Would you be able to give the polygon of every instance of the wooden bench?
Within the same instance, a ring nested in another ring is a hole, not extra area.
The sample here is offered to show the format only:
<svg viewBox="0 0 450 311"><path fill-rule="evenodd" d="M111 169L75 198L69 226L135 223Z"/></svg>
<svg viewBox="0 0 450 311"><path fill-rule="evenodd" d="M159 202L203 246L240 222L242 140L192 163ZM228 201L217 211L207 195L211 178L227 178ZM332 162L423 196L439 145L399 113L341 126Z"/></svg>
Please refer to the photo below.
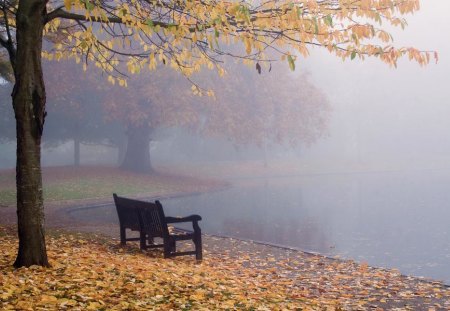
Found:
<svg viewBox="0 0 450 311"><path fill-rule="evenodd" d="M113 194L120 225L120 238L121 244L126 244L127 241L140 241L140 248L143 249L160 247L164 249L164 258L185 255L196 255L197 260L202 260L202 251L201 230L198 223L202 218L198 215L193 215L186 217L166 217L164 213L162 205L159 201L152 202L148 202L121 197ZM195 247L195 251L176 252L176 242L182 240L192 240ZM177 228L170 230L168 224L182 223L184 222L191 222L193 227L194 232ZM139 238L126 238L126 229L139 232ZM155 244L155 238L162 238L163 244Z"/></svg>

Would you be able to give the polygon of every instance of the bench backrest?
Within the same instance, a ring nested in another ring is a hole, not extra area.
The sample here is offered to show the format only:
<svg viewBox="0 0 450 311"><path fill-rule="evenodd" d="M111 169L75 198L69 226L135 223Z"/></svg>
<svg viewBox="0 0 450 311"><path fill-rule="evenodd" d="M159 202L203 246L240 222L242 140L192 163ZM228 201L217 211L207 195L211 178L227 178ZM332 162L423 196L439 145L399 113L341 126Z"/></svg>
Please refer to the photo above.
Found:
<svg viewBox="0 0 450 311"><path fill-rule="evenodd" d="M120 197L113 193L114 200L115 202L120 224L122 227L129 228L133 230L143 231L153 237L163 237L164 235L168 235L168 230L164 212L161 203L158 201L154 202L147 202L136 200Z"/></svg>
<svg viewBox="0 0 450 311"><path fill-rule="evenodd" d="M165 219L165 215L161 204L159 201L155 201L155 203L149 202L145 202L145 207L139 210L141 221L141 229L146 233L153 237L161 237L168 236L169 233L167 224Z"/></svg>

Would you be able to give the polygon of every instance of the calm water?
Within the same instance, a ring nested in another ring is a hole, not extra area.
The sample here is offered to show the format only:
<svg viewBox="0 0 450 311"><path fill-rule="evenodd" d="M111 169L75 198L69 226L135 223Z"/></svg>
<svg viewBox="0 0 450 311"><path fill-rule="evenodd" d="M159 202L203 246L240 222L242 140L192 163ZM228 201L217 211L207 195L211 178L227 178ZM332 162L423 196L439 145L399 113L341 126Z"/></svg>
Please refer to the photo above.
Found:
<svg viewBox="0 0 450 311"><path fill-rule="evenodd" d="M202 215L201 228L206 233L232 236L284 245L334 256L340 256L366 262L375 266L398 268L403 273L443 280L450 285L450 172L416 172L305 176L292 178L279 178L237 181L233 187L223 191L175 199L162 200L167 216L184 216L195 213ZM114 206L108 206L99 208L74 212L72 216L93 222L118 222Z"/></svg>

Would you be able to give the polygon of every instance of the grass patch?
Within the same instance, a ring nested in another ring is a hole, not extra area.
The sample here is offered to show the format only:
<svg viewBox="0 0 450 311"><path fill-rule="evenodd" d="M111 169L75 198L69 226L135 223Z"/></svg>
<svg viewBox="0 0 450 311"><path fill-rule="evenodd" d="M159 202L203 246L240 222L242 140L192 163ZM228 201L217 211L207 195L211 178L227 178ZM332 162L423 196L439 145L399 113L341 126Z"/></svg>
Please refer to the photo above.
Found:
<svg viewBox="0 0 450 311"><path fill-rule="evenodd" d="M0 207L3 206L14 204L16 201L16 193L15 189L10 189L6 190L0 190Z"/></svg>
<svg viewBox="0 0 450 311"><path fill-rule="evenodd" d="M93 199L111 199L112 193L117 193L121 195L134 196L164 196L184 192L188 193L208 190L212 187L220 185L217 182L203 181L197 179L180 176L157 174L138 174L124 171L116 168L102 167L82 167L78 168L68 167L52 167L43 169L43 186L44 198L46 202ZM15 204L16 197L15 180L15 176L10 170L0 171L0 206L6 206Z"/></svg>

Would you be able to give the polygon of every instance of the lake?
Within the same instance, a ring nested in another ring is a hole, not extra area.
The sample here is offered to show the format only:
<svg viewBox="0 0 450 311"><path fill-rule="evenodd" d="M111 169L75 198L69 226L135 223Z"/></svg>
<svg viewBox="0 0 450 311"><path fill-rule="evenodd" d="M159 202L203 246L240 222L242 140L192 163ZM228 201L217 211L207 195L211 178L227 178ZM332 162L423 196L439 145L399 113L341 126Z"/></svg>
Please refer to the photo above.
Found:
<svg viewBox="0 0 450 311"><path fill-rule="evenodd" d="M221 191L181 198L161 200L167 216L184 216L195 213L201 215L203 219L200 224L204 233L223 235L277 244L328 255L349 258L375 266L399 269L402 273L441 280L450 285L450 171L415 171L348 174L330 174L262 179L241 179L233 181L233 186ZM71 212L74 217L91 222L118 222L114 206L106 206L93 209Z"/></svg>

